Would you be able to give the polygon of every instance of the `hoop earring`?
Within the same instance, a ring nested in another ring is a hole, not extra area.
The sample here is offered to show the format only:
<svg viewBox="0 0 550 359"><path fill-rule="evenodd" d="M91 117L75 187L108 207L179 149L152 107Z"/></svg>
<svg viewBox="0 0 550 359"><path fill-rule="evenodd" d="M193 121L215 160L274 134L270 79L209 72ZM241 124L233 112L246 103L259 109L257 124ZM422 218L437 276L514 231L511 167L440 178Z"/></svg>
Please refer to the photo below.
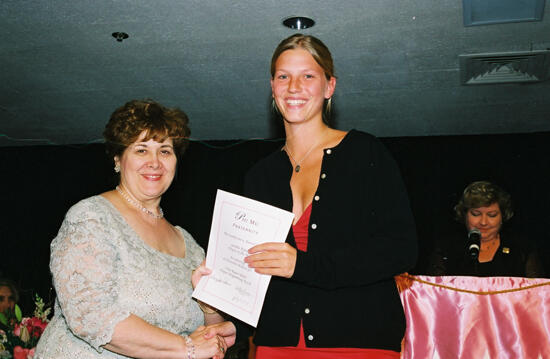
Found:
<svg viewBox="0 0 550 359"><path fill-rule="evenodd" d="M274 98L272 98L272 101L271 106L273 111L278 114L280 113L278 108L275 102Z"/></svg>
<svg viewBox="0 0 550 359"><path fill-rule="evenodd" d="M332 97L330 97L327 101L327 103L325 109L325 113L330 114L331 110L332 102Z"/></svg>

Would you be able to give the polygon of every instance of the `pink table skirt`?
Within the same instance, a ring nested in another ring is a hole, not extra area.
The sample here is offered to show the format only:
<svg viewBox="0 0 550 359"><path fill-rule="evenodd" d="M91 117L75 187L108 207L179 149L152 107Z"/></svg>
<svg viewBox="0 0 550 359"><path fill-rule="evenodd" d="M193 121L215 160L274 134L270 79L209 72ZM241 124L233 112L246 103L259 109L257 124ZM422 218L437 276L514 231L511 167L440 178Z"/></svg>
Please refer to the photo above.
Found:
<svg viewBox="0 0 550 359"><path fill-rule="evenodd" d="M489 277L443 276L439 277L421 276L409 276L406 274L396 277L407 320L407 328L403 344L402 359L452 359L456 358L467 359L550 359L550 279L537 279L502 277Z"/></svg>

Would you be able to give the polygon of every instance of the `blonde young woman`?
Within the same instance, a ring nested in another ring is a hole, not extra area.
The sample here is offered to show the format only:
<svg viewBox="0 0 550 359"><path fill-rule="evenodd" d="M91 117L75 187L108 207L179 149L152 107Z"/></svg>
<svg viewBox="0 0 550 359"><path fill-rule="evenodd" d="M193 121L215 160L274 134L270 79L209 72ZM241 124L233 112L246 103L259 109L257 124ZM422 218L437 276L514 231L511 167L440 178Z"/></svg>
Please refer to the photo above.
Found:
<svg viewBox="0 0 550 359"><path fill-rule="evenodd" d="M251 248L245 262L259 273L273 275L254 338L257 347L256 358L398 358L405 327L405 318L393 276L414 267L417 252L415 228L406 193L397 165L383 145L374 136L357 130L341 131L328 126L325 117L336 87L332 56L326 46L314 36L296 34L282 41L273 54L271 65L271 86L274 105L284 121L286 141L282 149L262 160L246 174L245 192L247 196L293 212L296 219L285 243L265 243Z"/></svg>

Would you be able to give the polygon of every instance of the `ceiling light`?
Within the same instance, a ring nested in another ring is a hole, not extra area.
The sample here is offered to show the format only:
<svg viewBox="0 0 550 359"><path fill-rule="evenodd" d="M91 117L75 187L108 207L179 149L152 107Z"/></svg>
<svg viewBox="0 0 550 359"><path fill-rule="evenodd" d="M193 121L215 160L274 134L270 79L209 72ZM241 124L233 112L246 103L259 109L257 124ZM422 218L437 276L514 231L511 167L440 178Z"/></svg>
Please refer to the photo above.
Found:
<svg viewBox="0 0 550 359"><path fill-rule="evenodd" d="M123 40L128 38L130 36L127 33L123 32L113 32L112 35L118 42L122 42Z"/></svg>
<svg viewBox="0 0 550 359"><path fill-rule="evenodd" d="M283 19L283 25L289 28L294 29L300 30L309 28L314 26L315 22L315 21L310 18L306 17L294 16L295 17L290 17Z"/></svg>

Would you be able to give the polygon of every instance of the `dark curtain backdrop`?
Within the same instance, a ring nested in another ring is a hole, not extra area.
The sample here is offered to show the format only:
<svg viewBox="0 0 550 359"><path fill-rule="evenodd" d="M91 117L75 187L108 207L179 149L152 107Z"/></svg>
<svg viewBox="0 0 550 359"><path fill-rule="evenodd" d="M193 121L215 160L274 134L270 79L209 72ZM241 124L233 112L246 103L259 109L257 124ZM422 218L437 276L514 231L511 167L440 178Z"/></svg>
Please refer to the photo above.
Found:
<svg viewBox="0 0 550 359"><path fill-rule="evenodd" d="M508 225L527 234L531 241L538 246L547 269L550 274L550 235L547 227L550 222L550 132L537 134L390 138L382 139L394 156L400 167L408 190L412 209L416 220L420 249L420 258L413 272L422 273L435 236L451 223L452 208L466 185L472 181L486 179L499 184L511 193L515 204L515 216ZM22 305L24 310L32 310L32 296L37 293L47 300L53 298L49 268L49 244L57 232L66 212L71 205L84 198L113 188L115 184L111 162L106 158L102 143L78 146L41 146L0 148L0 162L3 166L1 188L2 214L0 218L0 275L14 279L22 289ZM240 194L244 173L258 160L283 146L281 140L250 140L246 141L223 141L193 142L179 163L177 175L171 187L163 197L162 206L169 221L187 229L201 245L207 246L216 188ZM336 237L333 245L339 245Z"/></svg>

